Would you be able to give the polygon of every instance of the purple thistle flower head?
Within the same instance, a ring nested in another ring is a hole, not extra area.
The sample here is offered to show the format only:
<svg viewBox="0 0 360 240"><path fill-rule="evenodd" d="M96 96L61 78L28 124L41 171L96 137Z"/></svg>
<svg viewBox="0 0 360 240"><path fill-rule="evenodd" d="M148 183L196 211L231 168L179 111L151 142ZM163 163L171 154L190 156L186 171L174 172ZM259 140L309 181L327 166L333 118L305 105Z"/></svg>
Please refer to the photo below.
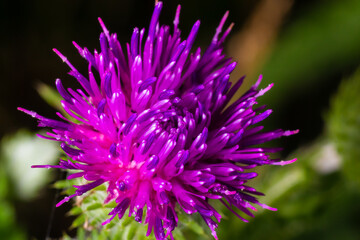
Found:
<svg viewBox="0 0 360 240"><path fill-rule="evenodd" d="M245 184L257 175L253 167L265 165L286 165L296 160L282 161L271 159L268 154L279 150L274 148L263 148L256 145L284 136L292 135L298 131L285 131L280 129L264 133L258 123L270 116L271 110L262 111L265 107L254 107L256 100L271 88L272 84L263 90L258 90L261 79L242 96L229 105L230 100L241 85L243 77L233 85L229 81L230 74L237 64L223 54L223 43L233 25L221 34L228 12L223 17L208 48L202 54L200 48L191 52L200 24L199 20L194 24L189 35L183 41L180 37L179 23L180 5L176 12L173 29L158 22L163 2L157 2L147 34L135 27L129 45L121 46L115 33L111 35L99 17L99 21L103 31L100 35L100 52L92 52L74 43L81 56L88 61L88 78L81 74L57 49L53 50L71 69L69 73L80 83L82 89L66 89L58 78L55 85L63 99L60 103L70 117L66 118L59 113L60 120L48 119L34 112L18 108L39 120L39 126L53 129L44 138L59 142L68 159L60 161L58 165L39 165L34 167L56 168L76 170L69 178L85 178L89 183L75 187L75 193L59 202L57 206L102 184L106 184L108 196L105 202L114 201L118 204L109 214L110 218L102 224L106 224L116 217L122 218L126 211L138 221L148 225L148 235L153 231L157 239L166 239L177 225L178 206L187 214L199 213L211 230L213 236L217 239L215 228L222 217L207 200L216 198L242 220L246 221L236 210L253 217L249 209L256 210L254 204L274 211L275 209L259 202L255 196L263 194Z"/></svg>

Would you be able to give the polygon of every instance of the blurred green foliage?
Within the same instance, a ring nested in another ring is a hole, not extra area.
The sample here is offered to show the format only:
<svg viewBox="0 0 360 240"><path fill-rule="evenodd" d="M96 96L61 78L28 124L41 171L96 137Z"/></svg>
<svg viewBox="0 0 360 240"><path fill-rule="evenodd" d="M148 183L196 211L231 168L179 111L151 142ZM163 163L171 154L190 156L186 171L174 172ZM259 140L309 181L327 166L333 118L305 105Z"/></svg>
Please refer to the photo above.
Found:
<svg viewBox="0 0 360 240"><path fill-rule="evenodd" d="M26 236L23 230L16 224L14 208L9 198L9 191L10 185L7 177L8 177L3 166L0 161L0 235L2 239L19 240L26 239Z"/></svg>
<svg viewBox="0 0 360 240"><path fill-rule="evenodd" d="M43 189L49 182L51 177L50 172L37 169L31 169L31 165L39 164L39 162L45 162L50 164L56 161L59 154L59 150L57 144L53 142L47 141L38 137L33 133L26 130L20 130L16 133L2 138L0 148L0 233L1 239L18 240L23 239L27 239L25 231L20 224L16 215L16 207L14 203L20 201L30 201L37 198L41 189Z"/></svg>
<svg viewBox="0 0 360 240"><path fill-rule="evenodd" d="M335 147L334 143L322 138L308 147L298 150L293 154L299 158L295 164L279 168L273 167L264 175L255 187L268 194L261 201L279 209L277 212L261 211L248 223L242 223L230 215L231 221L223 222L220 227L220 236L224 239L237 239L245 236L249 240L264 239L274 240L301 239L339 239L354 240L360 238L359 224L360 204L360 189L350 182L342 170L341 165L342 157L332 151ZM330 161L338 161L335 166ZM352 159L351 162L355 162L359 159ZM329 164L335 167L328 168ZM230 227L225 226L230 223Z"/></svg>
<svg viewBox="0 0 360 240"><path fill-rule="evenodd" d="M36 136L35 134L25 130L19 130L16 134L4 137L1 143L1 159L13 187L12 189L12 193L22 200L30 200L36 197L40 189L41 189L49 182L50 172L42 169L31 169L31 165L39 165L39 163L45 163L50 164L55 163L60 153L58 145L54 142L45 140Z"/></svg>
<svg viewBox="0 0 360 240"><path fill-rule="evenodd" d="M270 82L275 82L275 87L271 90L271 94L264 95L261 101L270 106L280 107L286 103L286 99L290 98L305 91L309 88L327 88L327 78L331 78L332 75L353 64L360 61L360 1L356 0L345 0L339 1L333 0L317 2L306 12L296 20L287 26L272 49L272 54L264 66L259 73L264 74L266 81L262 82L265 86Z"/></svg>
<svg viewBox="0 0 360 240"><path fill-rule="evenodd" d="M360 189L360 147L359 149L360 140L360 69L349 79L343 81L336 96L332 100L332 107L327 117L328 121L328 132L329 136L335 143L338 152L342 155L344 162L343 170L350 182L356 183L358 189Z"/></svg>

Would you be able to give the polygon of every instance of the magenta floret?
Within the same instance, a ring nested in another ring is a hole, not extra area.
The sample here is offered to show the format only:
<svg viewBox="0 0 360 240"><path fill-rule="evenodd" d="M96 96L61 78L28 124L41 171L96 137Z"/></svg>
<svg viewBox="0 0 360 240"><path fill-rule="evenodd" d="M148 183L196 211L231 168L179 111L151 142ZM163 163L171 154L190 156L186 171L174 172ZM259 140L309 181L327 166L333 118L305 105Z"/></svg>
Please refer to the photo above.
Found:
<svg viewBox="0 0 360 240"><path fill-rule="evenodd" d="M271 88L272 84L261 90L257 90L261 79L241 97L228 106L230 100L241 85L244 78L240 78L232 87L228 77L237 64L223 54L223 43L233 24L220 36L229 12L222 18L210 45L202 56L200 48L191 52L201 21L195 23L188 37L182 41L180 37L179 23L180 5L177 10L172 34L169 26L159 25L158 20L163 3L157 2L146 37L144 29L135 28L129 43L124 51L115 34L110 34L100 18L99 22L104 32L100 34L100 52L90 53L88 49L74 43L81 56L87 60L89 65L88 78L84 77L58 50L53 49L72 70L68 73L78 80L83 90L65 89L60 79L56 79L56 86L63 99L61 103L65 111L75 120L67 119L58 114L62 120L54 120L43 117L34 112L18 108L39 120L39 126L53 129L44 138L58 141L69 159L60 161L58 165L38 165L33 167L57 168L77 170L69 178L85 178L89 183L77 187L75 193L59 202L57 206L102 184L107 183L108 201L115 201L119 204L108 214L112 216L103 223L108 223L116 216L122 218L126 210L138 221L148 225L148 235L153 231L157 239L166 239L177 225L177 205L187 214L199 213L216 237L216 221L220 221L221 216L207 200L216 198L242 220L246 221L236 210L252 217L251 210L255 210L254 204L272 210L277 210L260 203L255 196L263 194L245 184L257 176L254 167L264 165L282 165L291 163L296 160L282 161L271 159L268 153L277 152L279 148L265 148L254 146L280 137L294 134L298 131L275 130L261 133L263 127L257 125L272 113L264 107L254 107L258 98ZM97 72L101 79L95 79L93 71Z"/></svg>

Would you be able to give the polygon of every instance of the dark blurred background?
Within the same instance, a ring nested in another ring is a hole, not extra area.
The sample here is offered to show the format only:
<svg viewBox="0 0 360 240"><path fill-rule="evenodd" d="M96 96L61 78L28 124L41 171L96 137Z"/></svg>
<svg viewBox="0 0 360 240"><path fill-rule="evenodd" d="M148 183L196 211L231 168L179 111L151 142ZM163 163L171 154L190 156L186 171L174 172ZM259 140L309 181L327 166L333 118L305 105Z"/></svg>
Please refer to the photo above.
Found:
<svg viewBox="0 0 360 240"><path fill-rule="evenodd" d="M337 125L333 131L330 124L344 114L332 114L331 109L336 109L336 104L330 105L344 79L360 80L355 73L360 63L360 0L199 0L166 1L159 21L171 27L177 4L183 5L179 24L184 37L188 34L192 25L198 18L202 21L196 44L204 49L210 42L219 21L226 10L230 10L229 24L234 21L235 26L226 44L226 52L239 63L232 77L234 81L242 75L248 75L242 93L254 82L260 73L264 76L262 87L274 81L275 87L260 100L275 111L265 124L268 128L301 129L298 135L275 142L285 147L282 158L296 155L300 160L287 169L276 170L272 168L264 170L264 177L253 184L263 186L264 191L273 191L277 183L281 191L261 200L280 209L280 213L261 213L252 223L246 224L238 220L230 221L225 219L221 225L220 238L227 239L246 237L252 239L298 239L302 238L317 239L360 239L359 220L359 192L352 190L358 188L356 176L347 178L341 167L347 164L338 163L331 171L323 173L320 166L332 166L327 160L342 162L346 161L336 134L342 128ZM147 28L154 5L154 1L102 1L88 0L18 1L0 0L0 23L2 34L0 41L0 71L2 80L0 90L0 127L1 144L0 178L0 236L7 236L3 239L29 239L60 238L65 231L72 236L76 236L76 230L69 230L73 217L65 216L72 205L53 209L54 202L59 192L48 185L63 177L61 172L42 173L46 170L34 170L29 168L30 163L44 164L57 158L57 147L50 143L36 142L34 135L38 130L35 120L16 110L19 106L36 111L42 115L55 118L55 110L42 99L49 97L56 78L61 78L66 86L76 86L75 81L67 75L68 67L53 53L52 48L57 48L82 72L86 73L87 65L72 45L71 40L90 49L99 49L99 35L101 30L96 17L101 17L109 30L118 34L118 38L123 45L129 40L134 27ZM293 186L281 185L281 180L275 176L295 177ZM354 106L355 116L355 129L349 132L356 132L360 124L358 108ZM324 158L324 162L317 164L313 161ZM320 194L316 200L309 199L316 194ZM350 183L349 190L341 183ZM339 195L350 201L334 198ZM350 156L348 161L360 161ZM42 175L41 180L37 180L36 175ZM30 191L31 185L39 185ZM21 193L28 188L29 194Z"/></svg>

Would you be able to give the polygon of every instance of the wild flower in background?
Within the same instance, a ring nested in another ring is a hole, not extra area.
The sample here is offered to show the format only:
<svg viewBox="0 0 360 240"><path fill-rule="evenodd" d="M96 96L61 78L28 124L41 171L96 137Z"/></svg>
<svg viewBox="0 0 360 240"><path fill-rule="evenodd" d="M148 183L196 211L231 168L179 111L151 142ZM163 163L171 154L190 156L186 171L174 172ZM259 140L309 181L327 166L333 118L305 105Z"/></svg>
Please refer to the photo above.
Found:
<svg viewBox="0 0 360 240"><path fill-rule="evenodd" d="M64 89L60 79L56 79L56 86L63 99L61 103L64 109L71 117L67 118L58 113L61 120L48 119L34 112L19 108L26 113L38 119L40 127L50 127L52 131L41 137L59 142L70 159L61 159L58 165L38 165L33 167L54 168L78 170L68 178L83 178L90 182L76 187L75 193L59 202L57 206L102 184L107 186L107 202L114 201L118 204L110 213L111 217L102 224L107 224L116 216L122 218L127 210L138 221L148 225L147 236L153 231L157 239L166 239L177 225L180 208L187 214L199 213L211 230L217 240L215 229L217 225L214 220L220 221L221 216L207 200L216 198L243 221L248 221L237 213L236 209L250 216L255 204L271 210L276 210L259 202L255 196L263 194L246 185L247 181L258 176L252 169L262 165L286 165L296 160L284 161L269 158L269 153L277 152L279 148L263 148L254 146L280 137L294 134L298 131L285 131L280 129L268 132L260 132L264 127L256 125L272 113L265 106L255 107L257 99L271 88L272 84L261 90L257 90L261 77L249 91L229 105L231 99L242 84L243 78L239 79L231 88L229 77L236 64L222 53L224 40L231 31L232 25L220 36L228 14L224 15L208 48L201 54L200 48L190 53L201 22L196 22L186 40L180 39L179 21L180 5L176 12L173 31L169 27L158 23L162 3L158 2L155 7L147 35L144 29L135 28L124 53L115 33L111 35L99 18L103 31L100 35L101 52L90 53L88 49L73 43L79 52L89 63L89 77L84 77L58 50L53 49L72 70L68 73L76 78L84 90Z"/></svg>

